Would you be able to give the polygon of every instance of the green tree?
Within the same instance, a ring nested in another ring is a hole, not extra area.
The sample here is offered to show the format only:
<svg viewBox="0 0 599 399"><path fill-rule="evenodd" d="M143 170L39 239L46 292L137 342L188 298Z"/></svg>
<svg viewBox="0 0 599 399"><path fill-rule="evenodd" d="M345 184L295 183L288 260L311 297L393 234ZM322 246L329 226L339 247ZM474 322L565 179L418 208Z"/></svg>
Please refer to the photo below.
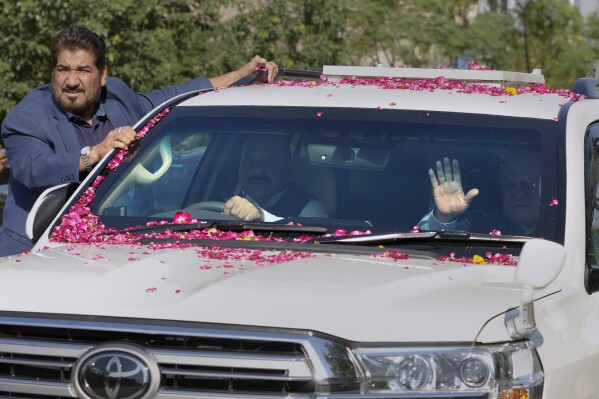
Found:
<svg viewBox="0 0 599 399"><path fill-rule="evenodd" d="M258 0L251 2L239 1L229 10L232 16L223 27L222 37L219 38L219 43L228 50L227 59L219 60L225 65L232 67L231 61L238 65L241 60L235 58L235 54L246 57L253 53L258 53L270 59L275 59L278 64L285 67L321 70L323 64L344 63L348 61L349 50L347 46L352 32L347 28L351 2L332 0L297 0L279 1Z"/></svg>
<svg viewBox="0 0 599 399"><path fill-rule="evenodd" d="M594 58L592 49L584 35L585 31L584 22L577 8L573 7L567 0L537 0L523 3L516 10L516 15L520 23L519 29L521 34L518 40L520 51L514 51L512 66L519 70L529 71L533 68L542 68L550 86L557 87L570 87L578 77L584 76Z"/></svg>
<svg viewBox="0 0 599 399"><path fill-rule="evenodd" d="M360 33L353 49L362 57L367 57L369 63L374 64L381 62L390 66L436 67L442 64L452 64L459 52L459 31L468 27L468 14L477 2L473 0L424 0L367 0L359 3L354 14L354 29Z"/></svg>

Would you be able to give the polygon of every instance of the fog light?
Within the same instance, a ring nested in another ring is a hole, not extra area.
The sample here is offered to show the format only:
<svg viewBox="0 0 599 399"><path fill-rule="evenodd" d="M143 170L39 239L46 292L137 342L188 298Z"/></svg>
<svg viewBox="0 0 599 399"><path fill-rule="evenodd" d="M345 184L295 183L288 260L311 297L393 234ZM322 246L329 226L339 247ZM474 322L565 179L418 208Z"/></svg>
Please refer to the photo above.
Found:
<svg viewBox="0 0 599 399"><path fill-rule="evenodd" d="M472 357L464 360L463 361L460 367L460 377L465 384L470 387L475 388L479 387L485 384L489 376L489 368L482 359Z"/></svg>
<svg viewBox="0 0 599 399"><path fill-rule="evenodd" d="M405 356L397 363L392 366L387 373L388 385L391 390L420 390L426 386L431 380L431 370L430 366L426 360L419 356Z"/></svg>
<svg viewBox="0 0 599 399"><path fill-rule="evenodd" d="M530 398L529 394L529 390L525 388L512 388L510 389L501 389L499 392L498 399L528 399Z"/></svg>

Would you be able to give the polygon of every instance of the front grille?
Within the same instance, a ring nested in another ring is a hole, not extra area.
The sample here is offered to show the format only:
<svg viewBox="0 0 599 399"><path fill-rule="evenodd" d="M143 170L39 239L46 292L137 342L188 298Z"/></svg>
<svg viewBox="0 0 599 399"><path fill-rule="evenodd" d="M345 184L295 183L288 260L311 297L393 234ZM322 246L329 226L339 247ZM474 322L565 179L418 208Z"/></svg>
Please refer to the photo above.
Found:
<svg viewBox="0 0 599 399"><path fill-rule="evenodd" d="M87 323L51 320L37 321L32 319L19 323L18 318L10 318L10 323L6 323L7 319L0 317L0 398L65 398L74 397L71 373L76 360L97 345L115 342L141 346L157 361L161 376L160 390L156 398L199 397L248 398L306 398L314 395L315 379L312 366L308 360L305 345L301 336L294 338L281 334L282 339L277 339L277 335L235 330L220 330L200 328L174 328L166 326L130 325L117 325L113 323Z"/></svg>

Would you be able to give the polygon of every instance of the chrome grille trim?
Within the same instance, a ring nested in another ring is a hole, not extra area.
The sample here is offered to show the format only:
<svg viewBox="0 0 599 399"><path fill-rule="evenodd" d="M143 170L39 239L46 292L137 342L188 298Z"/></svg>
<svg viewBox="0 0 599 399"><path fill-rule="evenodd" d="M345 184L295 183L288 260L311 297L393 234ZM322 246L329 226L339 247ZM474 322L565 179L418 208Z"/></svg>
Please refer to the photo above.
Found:
<svg viewBox="0 0 599 399"><path fill-rule="evenodd" d="M168 350L149 348L148 352L154 356L159 364L170 364L200 366L232 368L245 368L269 370L286 370L286 375L293 379L312 379L312 373L303 356L290 356L259 354L241 354L230 352L226 352L184 351Z"/></svg>
<svg viewBox="0 0 599 399"><path fill-rule="evenodd" d="M311 378L296 378L285 376L280 376L264 374L255 374L234 372L230 373L225 373L207 372L191 370L168 368L161 367L161 371L163 375L171 375L190 376L211 378L230 379L251 379L269 381L310 381Z"/></svg>
<svg viewBox="0 0 599 399"><path fill-rule="evenodd" d="M70 384L61 382L56 382L28 380L20 380L9 378L0 378L0 391L24 394L56 396L69 397L75 397L69 388L70 388Z"/></svg>
<svg viewBox="0 0 599 399"><path fill-rule="evenodd" d="M0 364L5 364L22 365L35 367L56 368L71 368L74 362L45 361L43 360L35 360L16 358L0 358Z"/></svg>
<svg viewBox="0 0 599 399"><path fill-rule="evenodd" d="M184 392L186 391L165 390L161 390L154 399L180 399L191 398L214 399L311 399L315 397L312 395L266 395L248 394L226 393L200 392L192 391Z"/></svg>
<svg viewBox="0 0 599 399"><path fill-rule="evenodd" d="M0 353L5 352L24 355L32 355L75 358L80 356L86 351L92 348L92 345L60 342L49 342L36 340L18 339L10 339L0 338Z"/></svg>

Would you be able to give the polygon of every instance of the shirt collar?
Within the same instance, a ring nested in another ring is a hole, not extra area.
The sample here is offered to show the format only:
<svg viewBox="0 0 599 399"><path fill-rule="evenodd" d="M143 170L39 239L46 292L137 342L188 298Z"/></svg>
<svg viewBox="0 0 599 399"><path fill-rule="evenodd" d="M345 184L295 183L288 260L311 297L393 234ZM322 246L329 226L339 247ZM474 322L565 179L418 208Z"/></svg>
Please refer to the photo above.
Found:
<svg viewBox="0 0 599 399"><path fill-rule="evenodd" d="M284 190L273 196L262 206L255 200L246 192L242 188L239 182L237 187L236 192L240 193L242 197L246 199L251 203L258 208L264 209L269 208L275 205L288 190L287 186Z"/></svg>
<svg viewBox="0 0 599 399"><path fill-rule="evenodd" d="M94 114L94 118L105 117L106 117L106 113L104 108L102 104L102 102L98 102L97 109L95 113ZM82 118L72 113L67 111L65 113L67 117L70 121L77 120L83 120Z"/></svg>

